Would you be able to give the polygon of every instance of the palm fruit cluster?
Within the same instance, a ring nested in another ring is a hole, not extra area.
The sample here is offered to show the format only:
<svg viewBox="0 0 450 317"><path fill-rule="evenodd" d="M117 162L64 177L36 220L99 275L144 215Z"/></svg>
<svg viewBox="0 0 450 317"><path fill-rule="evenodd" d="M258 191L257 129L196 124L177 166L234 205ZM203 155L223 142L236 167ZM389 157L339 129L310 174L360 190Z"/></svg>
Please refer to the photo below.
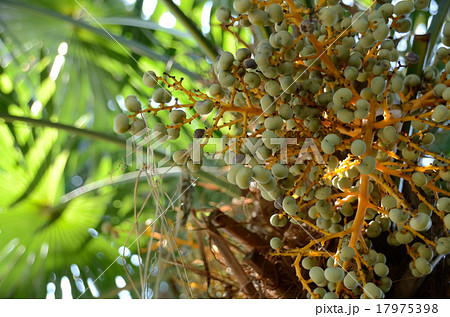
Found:
<svg viewBox="0 0 450 317"><path fill-rule="evenodd" d="M415 10L428 10L430 0L400 1L393 5L388 0L376 1L368 9L351 12L337 0L315 1L273 0L269 1L235 0L232 8L222 7L217 10L217 18L225 29L250 28L254 35L252 43L245 43L233 53L224 51L213 65L215 80L207 92L185 90L181 81L167 74L160 76L149 70L143 77L145 85L154 89L151 97L160 107L142 107L136 97L128 96L124 103L131 114L118 114L115 119L115 130L119 133L139 133L146 125L145 116L168 111L171 125L157 124L151 128L170 141L178 138L181 126L191 124L197 117L209 123L207 128L196 135L203 149L215 132L222 134L222 159L230 167L227 180L242 189L256 188L263 199L274 202L277 211L269 220L273 227L299 226L314 234L309 241L294 248L278 237L269 240L275 256L293 258L298 278L310 298L383 298L392 286L385 254L374 248L372 241L379 238L411 258L410 271L417 278L433 271L433 264L450 251L448 231L450 224L450 161L444 154L430 151L436 133L449 130L450 78L450 22L444 25L440 35L443 46L435 52L434 64L425 67L423 73L411 73L408 68L417 62L419 56L413 52L398 52L396 35L408 35L412 27L410 16ZM191 143L188 148L174 153L173 161L195 172L201 168L203 160L193 160L195 146ZM173 91L183 92L189 99L190 103L180 104L177 99L169 105ZM188 117L185 111L194 109L195 115Z"/></svg>

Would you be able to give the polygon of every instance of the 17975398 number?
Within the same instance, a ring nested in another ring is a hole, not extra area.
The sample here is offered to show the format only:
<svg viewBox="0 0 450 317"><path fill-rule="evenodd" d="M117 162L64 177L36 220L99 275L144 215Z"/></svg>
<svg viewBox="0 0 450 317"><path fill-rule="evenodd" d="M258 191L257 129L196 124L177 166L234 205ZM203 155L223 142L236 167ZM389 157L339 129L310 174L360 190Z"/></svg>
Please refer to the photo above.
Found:
<svg viewBox="0 0 450 317"><path fill-rule="evenodd" d="M413 304L392 304L386 303L384 304L377 304L377 313L433 313L438 313L438 305L436 304L417 304L419 303Z"/></svg>

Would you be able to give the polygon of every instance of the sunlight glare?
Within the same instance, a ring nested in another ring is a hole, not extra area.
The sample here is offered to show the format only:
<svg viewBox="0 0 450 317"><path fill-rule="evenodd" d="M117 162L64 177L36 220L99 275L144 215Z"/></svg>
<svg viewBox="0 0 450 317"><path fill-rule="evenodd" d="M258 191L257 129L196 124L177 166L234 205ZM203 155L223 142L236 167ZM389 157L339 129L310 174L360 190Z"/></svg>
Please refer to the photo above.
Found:
<svg viewBox="0 0 450 317"><path fill-rule="evenodd" d="M55 59L50 72L49 77L52 80L56 80L60 72L65 61L65 57L62 55L57 55L55 58Z"/></svg>
<svg viewBox="0 0 450 317"><path fill-rule="evenodd" d="M212 1L207 1L204 5L202 10L201 17L201 25L202 31L205 35L206 34L210 32L210 20L212 5L213 5Z"/></svg>
<svg viewBox="0 0 450 317"><path fill-rule="evenodd" d="M121 246L118 250L121 257L122 256L129 257L131 255L131 251L126 247L125 246Z"/></svg>
<svg viewBox="0 0 450 317"><path fill-rule="evenodd" d="M42 107L42 102L38 100L34 101L32 105L30 110L33 115L36 115L41 111Z"/></svg>
<svg viewBox="0 0 450 317"><path fill-rule="evenodd" d="M175 16L169 12L164 12L161 16L158 23L161 26L165 28L171 29L175 27L177 21L176 20Z"/></svg>
<svg viewBox="0 0 450 317"><path fill-rule="evenodd" d="M68 48L68 44L65 42L61 42L58 48L58 53L59 55L63 55L63 56L67 54Z"/></svg>
<svg viewBox="0 0 450 317"><path fill-rule="evenodd" d="M87 281L88 286L91 293L93 297L98 297L100 296L99 292L94 283L92 279L93 278L88 278Z"/></svg>
<svg viewBox="0 0 450 317"><path fill-rule="evenodd" d="M157 4L157 0L144 0L142 6L142 16L145 20L149 19L154 12L156 8Z"/></svg>
<svg viewBox="0 0 450 317"><path fill-rule="evenodd" d="M46 299L55 299L55 297L56 285L53 283L51 282L47 284L47 292Z"/></svg>
<svg viewBox="0 0 450 317"><path fill-rule="evenodd" d="M72 293L71 284L69 279L67 276L63 276L61 279L62 298L63 299L72 299Z"/></svg>
<svg viewBox="0 0 450 317"><path fill-rule="evenodd" d="M48 253L49 247L48 243L43 243L41 246L40 254L41 258L46 258Z"/></svg>
<svg viewBox="0 0 450 317"><path fill-rule="evenodd" d="M76 264L72 264L70 268L72 273L75 276L73 277L78 277L80 276L80 272L79 268Z"/></svg>
<svg viewBox="0 0 450 317"><path fill-rule="evenodd" d="M126 286L126 282L122 276L116 276L115 279L115 283L118 288L122 288Z"/></svg>
<svg viewBox="0 0 450 317"><path fill-rule="evenodd" d="M130 292L127 290L123 290L118 293L119 299L132 299Z"/></svg>

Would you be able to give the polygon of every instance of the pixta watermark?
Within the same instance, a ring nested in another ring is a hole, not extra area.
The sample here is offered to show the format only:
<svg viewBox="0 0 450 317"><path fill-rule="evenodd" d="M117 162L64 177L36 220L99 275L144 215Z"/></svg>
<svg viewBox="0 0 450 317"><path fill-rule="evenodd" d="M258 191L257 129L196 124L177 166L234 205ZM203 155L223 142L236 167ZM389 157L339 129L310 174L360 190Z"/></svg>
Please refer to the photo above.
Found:
<svg viewBox="0 0 450 317"><path fill-rule="evenodd" d="M187 147L188 155L193 164L202 164L205 157L215 160L223 159L228 165L239 164L246 164L251 162L259 164L265 164L265 157L260 149L264 148L269 150L270 155L275 155L279 156L278 164L300 164L308 160L313 160L320 164L326 164L318 147L313 138L306 138L300 140L296 138L266 138L262 137L256 138L217 138L211 137L207 139L203 138L193 138L191 143ZM146 128L126 140L126 164L131 165L135 162L137 168L141 168L145 165L150 166L163 167L170 163L172 153L177 150L175 143L171 142L169 135L165 133ZM238 153L238 143L240 147L242 153ZM208 149L203 148L207 143Z"/></svg>

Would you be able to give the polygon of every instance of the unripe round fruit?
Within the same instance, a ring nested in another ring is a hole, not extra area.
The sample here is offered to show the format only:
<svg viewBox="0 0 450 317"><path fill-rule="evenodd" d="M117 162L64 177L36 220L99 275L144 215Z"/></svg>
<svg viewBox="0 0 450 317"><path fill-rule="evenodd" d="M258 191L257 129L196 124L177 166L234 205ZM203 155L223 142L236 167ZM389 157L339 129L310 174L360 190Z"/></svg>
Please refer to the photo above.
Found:
<svg viewBox="0 0 450 317"><path fill-rule="evenodd" d="M278 227L280 219L279 216L279 214L275 214L271 216L270 220L270 224L275 227Z"/></svg>
<svg viewBox="0 0 450 317"><path fill-rule="evenodd" d="M405 86L409 86L414 87L418 86L420 84L421 80L419 76L415 74L408 74L405 78Z"/></svg>
<svg viewBox="0 0 450 317"><path fill-rule="evenodd" d="M222 97L224 94L222 90L220 85L218 84L212 84L209 89L209 95L212 97L218 97L216 96Z"/></svg>
<svg viewBox="0 0 450 317"><path fill-rule="evenodd" d="M450 230L450 214L447 214L444 218L444 223L448 231L449 228Z"/></svg>
<svg viewBox="0 0 450 317"><path fill-rule="evenodd" d="M426 9L430 3L430 0L415 0L414 3L414 5L415 9L420 10Z"/></svg>
<svg viewBox="0 0 450 317"><path fill-rule="evenodd" d="M277 237L273 237L270 241L270 246L274 249L280 249L282 247L282 243L281 239Z"/></svg>
<svg viewBox="0 0 450 317"><path fill-rule="evenodd" d="M353 96L353 94L351 90L347 88L341 88L335 92L333 96L333 101L335 104L342 105L346 102L350 101Z"/></svg>
<svg viewBox="0 0 450 317"><path fill-rule="evenodd" d="M433 87L433 95L438 98L442 97L442 95L444 91L447 87L445 84L439 83Z"/></svg>
<svg viewBox="0 0 450 317"><path fill-rule="evenodd" d="M269 21L269 17L267 13L264 11L256 9L254 9L250 11L248 15L248 18L251 23L252 24L262 26L266 25Z"/></svg>
<svg viewBox="0 0 450 317"><path fill-rule="evenodd" d="M315 266L310 269L309 274L310 278L318 285L323 283L327 281L324 275L324 271L321 267Z"/></svg>
<svg viewBox="0 0 450 317"><path fill-rule="evenodd" d="M251 1L249 0L235 0L233 3L233 8L239 13L244 13L248 11L251 7Z"/></svg>
<svg viewBox="0 0 450 317"><path fill-rule="evenodd" d="M278 96L281 94L281 89L280 85L277 81L273 80L268 80L270 81L267 81L264 87L265 87L265 91L271 96L273 97Z"/></svg>
<svg viewBox="0 0 450 317"><path fill-rule="evenodd" d="M415 186L422 187L426 185L427 183L427 179L424 173L420 172L417 171L412 174L412 180Z"/></svg>
<svg viewBox="0 0 450 317"><path fill-rule="evenodd" d="M386 39L386 38L389 34L390 29L389 28L383 20L383 23L379 24L373 32L373 36L375 40L380 41L382 41Z"/></svg>
<svg viewBox="0 0 450 317"><path fill-rule="evenodd" d="M358 12L354 14L352 18L352 23L351 25L356 32L360 33L364 33L368 30L369 24L369 23L367 19L367 15L363 12Z"/></svg>
<svg viewBox="0 0 450 317"><path fill-rule="evenodd" d="M323 139L321 143L321 148L323 152L327 154L331 154L335 152L335 146L331 145L325 141Z"/></svg>
<svg viewBox="0 0 450 317"><path fill-rule="evenodd" d="M136 119L131 125L130 129L130 133L133 135L137 134L138 133L144 129L146 127L145 122L143 119Z"/></svg>
<svg viewBox="0 0 450 317"><path fill-rule="evenodd" d="M291 33L286 30L282 30L278 32L275 37L277 42L278 43L283 47L289 47L293 45L294 39Z"/></svg>
<svg viewBox="0 0 450 317"><path fill-rule="evenodd" d="M389 216L390 220L397 224L400 223L406 222L409 218L410 217L409 213L401 209L394 208L389 211Z"/></svg>
<svg viewBox="0 0 450 317"><path fill-rule="evenodd" d="M268 192L269 192L276 189L277 187L277 182L275 178L271 177L270 180L266 184L262 184L258 183L258 187L261 189L263 189ZM276 198L275 196L274 200Z"/></svg>
<svg viewBox="0 0 450 317"><path fill-rule="evenodd" d="M326 219L330 219L333 215L333 212L331 204L325 200L318 200L315 205L315 206L317 210L320 214L322 218Z"/></svg>
<svg viewBox="0 0 450 317"><path fill-rule="evenodd" d="M391 3L385 3L378 8L378 12L385 18L392 16L394 7Z"/></svg>
<svg viewBox="0 0 450 317"><path fill-rule="evenodd" d="M244 167L242 164L235 164L233 165L232 165L227 175L227 179L231 184L236 185L236 178L238 170Z"/></svg>
<svg viewBox="0 0 450 317"><path fill-rule="evenodd" d="M383 298L383 294L382 290L373 283L371 282L365 284L363 289L366 296L370 299L379 299Z"/></svg>
<svg viewBox="0 0 450 317"><path fill-rule="evenodd" d="M257 88L261 84L261 80L259 76L256 73L252 72L247 72L244 76L244 82L248 84L250 88Z"/></svg>
<svg viewBox="0 0 450 317"><path fill-rule="evenodd" d="M216 16L219 21L223 23L227 23L229 20L231 16L231 11L228 7L222 6L223 7L219 7L216 13Z"/></svg>
<svg viewBox="0 0 450 317"><path fill-rule="evenodd" d="M214 106L213 102L209 99L208 99L201 101L197 101L194 106L195 109L197 113L198 113L201 115L205 115L210 113L214 107Z"/></svg>
<svg viewBox="0 0 450 317"><path fill-rule="evenodd" d="M169 118L171 122L175 124L183 122L186 118L186 113L182 110L180 110L172 109L170 113L169 111Z"/></svg>
<svg viewBox="0 0 450 317"><path fill-rule="evenodd" d="M118 113L114 118L114 128L115 132L119 134L123 134L126 133L129 129L130 128L129 119L127 115L123 113Z"/></svg>
<svg viewBox="0 0 450 317"><path fill-rule="evenodd" d="M447 101L450 100L450 87L445 88L442 92L442 98Z"/></svg>
<svg viewBox="0 0 450 317"><path fill-rule="evenodd" d="M332 26L337 23L338 19L338 15L336 13L332 8L328 7L323 7L319 12L319 18L323 25L326 26Z"/></svg>
<svg viewBox="0 0 450 317"><path fill-rule="evenodd" d="M408 231L404 232L397 231L395 234L395 237L398 242L402 244L409 244L414 238L413 234L412 233Z"/></svg>
<svg viewBox="0 0 450 317"><path fill-rule="evenodd" d="M323 140L324 141L330 145L334 146L338 145L341 141L341 138L337 135L332 133L327 135L326 135Z"/></svg>
<svg viewBox="0 0 450 317"><path fill-rule="evenodd" d="M420 257L415 260L415 266L418 271L422 274L426 275L431 273L432 271L432 265L425 259Z"/></svg>
<svg viewBox="0 0 450 317"><path fill-rule="evenodd" d="M348 261L352 259L355 255L355 251L352 247L346 246L345 246L341 248L339 255L340 260L344 261Z"/></svg>
<svg viewBox="0 0 450 317"><path fill-rule="evenodd" d="M360 164L358 166L358 171L362 174L366 174L364 175L370 174L374 172L376 167L376 160L374 157L370 156L365 156L362 160Z"/></svg>
<svg viewBox="0 0 450 317"><path fill-rule="evenodd" d="M351 271L345 276L344 281L344 286L349 289L351 290L356 289L359 285L358 278L355 271Z"/></svg>
<svg viewBox="0 0 450 317"><path fill-rule="evenodd" d="M139 112L141 109L141 104L137 97L133 95L130 95L125 98L125 107L131 112Z"/></svg>
<svg viewBox="0 0 450 317"><path fill-rule="evenodd" d="M384 78L380 76L377 76L372 79L370 86L374 94L380 94L384 92L386 88L386 82Z"/></svg>
<svg viewBox="0 0 450 317"><path fill-rule="evenodd" d="M344 76L346 79L351 81L356 80L359 74L358 70L357 68L352 66L348 66L344 71Z"/></svg>
<svg viewBox="0 0 450 317"><path fill-rule="evenodd" d="M143 74L143 81L146 86L151 88L156 86L158 84L157 80L157 76L156 76L155 72L151 71L147 71L147 72Z"/></svg>
<svg viewBox="0 0 450 317"><path fill-rule="evenodd" d="M368 116L370 109L370 105L368 101L364 99L360 99L355 103L356 109L354 113L355 117L359 119L363 119Z"/></svg>
<svg viewBox="0 0 450 317"><path fill-rule="evenodd" d="M291 75L287 75L280 77L279 82L280 80L281 89L282 87L283 92L291 94L296 92L297 88L297 85Z"/></svg>
<svg viewBox="0 0 450 317"><path fill-rule="evenodd" d="M381 230L384 232L389 230L391 223L390 219L387 217L382 217L379 222L381 227Z"/></svg>
<svg viewBox="0 0 450 317"><path fill-rule="evenodd" d="M385 126L387 127L383 128L382 133L383 136L387 141L391 143L397 141L399 137L399 135L396 129L392 126Z"/></svg>
<svg viewBox="0 0 450 317"><path fill-rule="evenodd" d="M166 103L170 101L172 97L171 93L167 90L161 87L156 89L155 90L152 95L152 99L157 103Z"/></svg>
<svg viewBox="0 0 450 317"><path fill-rule="evenodd" d="M303 268L307 270L310 270L312 267L317 266L317 259L312 257L310 257L308 256L303 259L301 263Z"/></svg>
<svg viewBox="0 0 450 317"><path fill-rule="evenodd" d="M181 165L185 163L189 156L186 150L180 150L173 153L173 160L176 164Z"/></svg>
<svg viewBox="0 0 450 317"><path fill-rule="evenodd" d="M388 275L389 273L389 268L383 263L376 263L374 267L374 270L375 274L381 277L384 277Z"/></svg>
<svg viewBox="0 0 450 317"><path fill-rule="evenodd" d="M279 116L273 116L275 117L270 117L265 119L264 123L265 129L275 131L279 129L283 126L283 119Z"/></svg>
<svg viewBox="0 0 450 317"><path fill-rule="evenodd" d="M449 237L442 237L438 239L437 243L436 250L438 254L446 254L450 252L450 241Z"/></svg>
<svg viewBox="0 0 450 317"><path fill-rule="evenodd" d="M285 212L292 216L296 214L298 210L298 207L296 201L293 197L289 196L288 196L284 198L282 203L283 209Z"/></svg>
<svg viewBox="0 0 450 317"><path fill-rule="evenodd" d="M432 117L431 115L432 120L439 123L444 121L448 118L449 114L449 112L446 106L444 105L439 105L433 110Z"/></svg>
<svg viewBox="0 0 450 317"><path fill-rule="evenodd" d="M402 149L402 154L403 158L408 159L406 160L412 161L416 160L420 154L420 152L413 149L410 150L406 147Z"/></svg>
<svg viewBox="0 0 450 317"><path fill-rule="evenodd" d="M270 21L274 23L278 23L282 21L283 21L283 11L280 5L278 4L273 4L266 8L266 11L268 15Z"/></svg>
<svg viewBox="0 0 450 317"><path fill-rule="evenodd" d="M227 51L224 51L220 56L218 63L218 69L221 70L228 70L232 67L234 59L234 58L233 54Z"/></svg>
<svg viewBox="0 0 450 317"><path fill-rule="evenodd" d="M391 209L396 207L397 205L397 201L395 197L387 195L388 196L384 196L381 200L381 203L384 208Z"/></svg>
<svg viewBox="0 0 450 317"><path fill-rule="evenodd" d="M414 129L419 130L423 130L427 128L429 126L425 123L420 121L411 121L411 125L412 125Z"/></svg>
<svg viewBox="0 0 450 317"><path fill-rule="evenodd" d="M424 134L422 140L421 139L421 144L425 146L433 144L435 140L435 137L433 133L429 132L428 132Z"/></svg>
<svg viewBox="0 0 450 317"><path fill-rule="evenodd" d="M366 145L364 141L360 140L356 140L352 142L351 147L351 153L356 156L359 156L365 153L366 149Z"/></svg>
<svg viewBox="0 0 450 317"><path fill-rule="evenodd" d="M288 120L292 118L293 114L293 112L291 106L288 104L284 104L280 106L278 110L278 114L281 115L279 116L285 120Z"/></svg>
<svg viewBox="0 0 450 317"><path fill-rule="evenodd" d="M403 33L409 32L411 30L412 22L407 18L403 19L399 19L395 25L394 24L394 29L396 32Z"/></svg>
<svg viewBox="0 0 450 317"><path fill-rule="evenodd" d="M253 176L255 180L256 180L258 184L267 184L272 178L270 170L267 169L260 165L257 165L253 167L254 176Z"/></svg>
<svg viewBox="0 0 450 317"><path fill-rule="evenodd" d="M390 83L390 87L389 87L391 92L396 93L397 93L403 90L404 86L403 84L403 80L399 75L398 77L397 75L392 78Z"/></svg>
<svg viewBox="0 0 450 317"><path fill-rule="evenodd" d="M241 48L236 51L236 60L240 62L243 62L251 57L251 51L247 48Z"/></svg>
<svg viewBox="0 0 450 317"><path fill-rule="evenodd" d="M326 199L330 196L331 192L331 188L327 186L320 188L315 191L315 198L322 200Z"/></svg>
<svg viewBox="0 0 450 317"><path fill-rule="evenodd" d="M246 189L249 188L251 179L253 176L253 172L251 168L247 167L242 167L237 171L236 178L236 185L238 185L238 187L242 189Z"/></svg>
<svg viewBox="0 0 450 317"><path fill-rule="evenodd" d="M410 220L410 225L413 230L421 232L422 231L426 231L431 228L432 222L430 216L424 213L418 213L415 217Z"/></svg>
<svg viewBox="0 0 450 317"><path fill-rule="evenodd" d="M221 85L225 86L226 87L231 87L235 83L236 79L234 75L228 71L221 70L218 75L218 79Z"/></svg>
<svg viewBox="0 0 450 317"><path fill-rule="evenodd" d="M382 232L381 227L379 223L375 221L372 221L366 230L366 235L370 238L374 238L378 237L381 233Z"/></svg>
<svg viewBox="0 0 450 317"><path fill-rule="evenodd" d="M343 279L345 274L343 269L340 267L329 267L324 271L324 275L327 280L331 282L335 282L335 283L339 282Z"/></svg>
<svg viewBox="0 0 450 317"><path fill-rule="evenodd" d="M167 135L167 130L166 126L162 123L157 123L153 126L153 130L154 138L156 141L162 138Z"/></svg>
<svg viewBox="0 0 450 317"><path fill-rule="evenodd" d="M274 113L276 110L276 104L271 96L267 95L265 95L265 96L261 98L261 107L264 113L269 115Z"/></svg>
<svg viewBox="0 0 450 317"><path fill-rule="evenodd" d="M272 167L271 171L273 176L278 179L282 179L287 177L289 173L289 171L288 167L278 163L275 163Z"/></svg>
<svg viewBox="0 0 450 317"><path fill-rule="evenodd" d="M443 198L439 198L437 202L436 207L439 211L444 211L447 213L449 213L450 211L450 198L448 197L441 197Z"/></svg>
<svg viewBox="0 0 450 317"><path fill-rule="evenodd" d="M402 15L406 15L410 13L414 10L414 3L410 1L404 0L405 1L400 1L394 6L393 13L398 16Z"/></svg>
<svg viewBox="0 0 450 317"><path fill-rule="evenodd" d="M320 296L319 297L319 298L323 298L325 296L326 292L326 290L322 287L316 287L318 288L314 289L313 293Z"/></svg>
<svg viewBox="0 0 450 317"><path fill-rule="evenodd" d="M353 111L349 109L344 108L337 110L337 116L340 121L344 123L349 123L353 121L355 117L355 115Z"/></svg>
<svg viewBox="0 0 450 317"><path fill-rule="evenodd" d="M443 35L446 37L450 37L450 22L446 22L444 25L443 31Z"/></svg>
<svg viewBox="0 0 450 317"><path fill-rule="evenodd" d="M433 250L429 248L424 245L420 245L417 250L419 252L420 256L420 257L424 258L428 261L431 261L433 257Z"/></svg>
<svg viewBox="0 0 450 317"><path fill-rule="evenodd" d="M329 291L331 292L326 292L323 296L322 298L325 299L338 299L338 295L333 291ZM330 286L327 287L330 288Z"/></svg>

